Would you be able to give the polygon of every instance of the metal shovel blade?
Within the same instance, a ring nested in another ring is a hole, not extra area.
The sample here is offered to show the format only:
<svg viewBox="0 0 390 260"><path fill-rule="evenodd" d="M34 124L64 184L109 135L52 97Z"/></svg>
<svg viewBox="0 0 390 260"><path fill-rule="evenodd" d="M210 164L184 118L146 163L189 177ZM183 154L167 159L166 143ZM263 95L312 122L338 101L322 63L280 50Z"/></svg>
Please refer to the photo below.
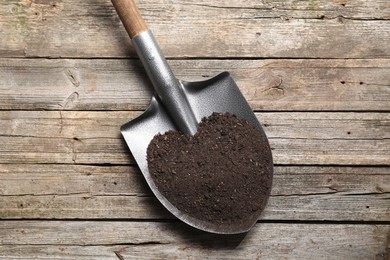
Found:
<svg viewBox="0 0 390 260"><path fill-rule="evenodd" d="M215 224L194 218L186 214L179 210L166 199L159 191L148 169L147 154L147 149L149 144L153 137L159 133L164 133L170 130L178 131L174 120L175 114L168 112L165 105L164 106L159 97L153 96L149 107L142 115L122 126L121 131L131 151L148 184L155 195L158 199L171 213L184 222L192 226L205 231L222 234L231 234L247 232L256 222L259 216L258 211L239 226ZM185 98L192 112L198 124L203 117L208 117L214 112L224 113L229 112L238 116L246 120L265 134L252 110L234 81L230 76L228 72L224 72L208 80L199 82L187 82L179 80L179 84Z"/></svg>

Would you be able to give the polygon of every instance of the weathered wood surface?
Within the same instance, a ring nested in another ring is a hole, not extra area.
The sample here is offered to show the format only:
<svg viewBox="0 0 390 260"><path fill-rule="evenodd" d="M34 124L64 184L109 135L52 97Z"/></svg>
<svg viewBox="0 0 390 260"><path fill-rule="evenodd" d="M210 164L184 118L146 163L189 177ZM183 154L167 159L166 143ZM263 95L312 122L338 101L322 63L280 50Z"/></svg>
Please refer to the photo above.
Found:
<svg viewBox="0 0 390 260"><path fill-rule="evenodd" d="M390 48L389 42L390 32L390 4L387 0L331 1L322 0L302 1L262 1L236 1L230 0L221 4L217 1L188 1L184 3L176 1L138 1L147 22L154 32L164 51L168 57L242 57L351 58L389 58ZM109 0L63 1L1 0L0 19L1 36L0 55L6 57L117 57L134 56L128 37L119 20Z"/></svg>
<svg viewBox="0 0 390 260"><path fill-rule="evenodd" d="M119 126L139 115L147 107L152 91L126 33L109 0L0 0L0 259L191 259L363 259L388 260L390 253L390 0L356 0L352 1L324 0L297 1L293 0L237 0L210 1L136 0L178 78L190 81L203 80L225 70L230 71L261 122L270 140L276 165L273 189L267 208L254 228L247 236L217 236L197 231L177 221L157 202L145 182L119 133Z"/></svg>
<svg viewBox="0 0 390 260"><path fill-rule="evenodd" d="M239 236L223 237L196 231L178 223L114 222L40 221L2 221L0 225L0 249L7 258L0 256L4 259L24 258L23 259L35 258L88 259L147 259L169 259L173 258L184 259L289 259L376 259L385 260L389 253L389 237L390 227L385 225L351 225L341 224L335 225L258 223L247 236Z"/></svg>
<svg viewBox="0 0 390 260"><path fill-rule="evenodd" d="M106 112L81 111L0 111L0 128L1 132L0 163L50 163L105 164L125 164L134 163L119 131L120 126L140 114L141 112L124 111ZM293 113L276 113L257 113L259 120L263 123L273 151L274 163L279 164L310 164L375 165L390 165L390 113Z"/></svg>
<svg viewBox="0 0 390 260"><path fill-rule="evenodd" d="M46 219L160 219L171 219L172 217L156 200L147 186L142 175L137 168L126 166L91 166L4 164L0 166L0 206L0 219L19 219L23 218ZM293 167L276 167L273 188L269 203L261 219L266 220L302 220L359 221L390 221L390 176L387 168L351 167L309 167L295 166Z"/></svg>
<svg viewBox="0 0 390 260"><path fill-rule="evenodd" d="M230 72L254 110L291 111L316 111L320 110L335 111L390 111L390 61L385 59L363 60L313 60L173 60L169 61L178 77L188 81L204 80L225 70ZM38 59L0 59L0 110L35 110L39 109L52 110L144 110L149 102L152 88L139 62L134 60L82 60L62 59L58 60Z"/></svg>

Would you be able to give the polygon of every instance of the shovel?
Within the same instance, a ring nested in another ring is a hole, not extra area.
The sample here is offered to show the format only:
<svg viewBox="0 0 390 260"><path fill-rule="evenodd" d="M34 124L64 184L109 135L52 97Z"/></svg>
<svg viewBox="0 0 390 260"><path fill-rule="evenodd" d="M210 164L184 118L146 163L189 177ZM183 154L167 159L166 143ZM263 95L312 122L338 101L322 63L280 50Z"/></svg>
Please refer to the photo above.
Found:
<svg viewBox="0 0 390 260"><path fill-rule="evenodd" d="M158 190L148 169L147 154L148 145L155 135L166 132L171 130L193 135L197 132L198 123L205 117L210 116L213 112L224 113L228 112L244 119L257 128L265 135L259 122L234 81L230 76L228 72L224 72L208 80L199 82L189 82L177 79L170 68L151 32L147 27L136 5L133 0L111 0L131 39L134 47L154 87L155 94L151 99L151 103L144 113L121 127L121 132L130 150L152 191L158 199L174 216L193 227L209 232L223 234L233 234L247 232L256 222L261 213L257 212L246 221L238 226L217 225L197 219L180 211L165 198Z"/></svg>

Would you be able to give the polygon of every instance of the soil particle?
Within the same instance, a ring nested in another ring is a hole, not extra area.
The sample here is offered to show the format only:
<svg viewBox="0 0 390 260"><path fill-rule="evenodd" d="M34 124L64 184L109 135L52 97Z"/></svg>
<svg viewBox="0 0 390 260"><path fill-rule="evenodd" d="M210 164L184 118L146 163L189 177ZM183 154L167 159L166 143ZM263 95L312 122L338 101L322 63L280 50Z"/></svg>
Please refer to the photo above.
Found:
<svg viewBox="0 0 390 260"><path fill-rule="evenodd" d="M238 224L244 222L249 218L263 210L270 194L272 184L273 170L272 157L267 139L264 133L251 125L246 121L234 115L214 113L209 117L203 119L198 128L198 132L193 136L172 131L156 135L149 145L147 152L149 171L160 193L164 196L176 207L192 217L215 224Z"/></svg>

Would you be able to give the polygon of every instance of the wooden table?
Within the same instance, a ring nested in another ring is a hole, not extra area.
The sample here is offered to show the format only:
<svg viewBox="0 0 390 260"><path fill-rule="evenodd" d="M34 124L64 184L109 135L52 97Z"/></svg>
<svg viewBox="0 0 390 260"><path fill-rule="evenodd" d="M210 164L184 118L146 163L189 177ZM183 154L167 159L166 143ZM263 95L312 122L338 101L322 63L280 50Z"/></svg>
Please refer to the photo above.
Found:
<svg viewBox="0 0 390 260"><path fill-rule="evenodd" d="M286 0L206 1L138 0L139 6L178 77L187 80L203 80L225 70L230 71L264 127L271 143L275 165L274 186L268 206L256 225L246 236L218 236L194 230L172 217L156 200L145 183L119 132L119 126L140 114L147 107L151 94L151 86L123 28L109 0L0 0L0 258L81 259L203 259L208 258L243 259L390 259L390 0L314 0L306 1Z"/></svg>

